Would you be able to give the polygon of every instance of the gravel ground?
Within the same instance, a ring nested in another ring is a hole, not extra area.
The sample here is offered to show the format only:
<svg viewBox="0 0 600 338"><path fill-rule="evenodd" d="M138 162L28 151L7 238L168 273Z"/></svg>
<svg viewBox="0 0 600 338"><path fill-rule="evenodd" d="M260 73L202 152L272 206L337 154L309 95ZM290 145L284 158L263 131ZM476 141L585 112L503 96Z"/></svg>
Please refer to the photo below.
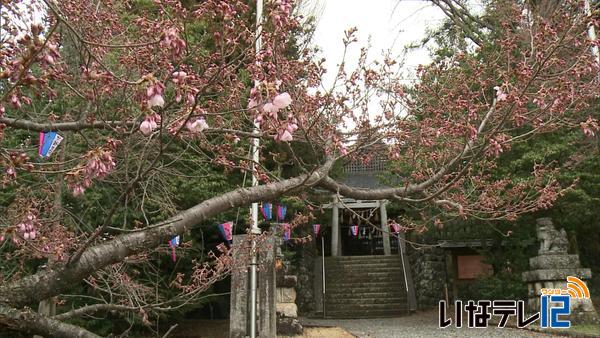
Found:
<svg viewBox="0 0 600 338"><path fill-rule="evenodd" d="M494 327L483 329L476 329L449 327L441 330L438 326L437 312L422 312L410 316L394 318L352 319L327 319L301 318L301 324L309 326L334 326L343 328L350 332L358 337L374 337L372 338L402 337L471 337L475 338L488 337L555 337L551 335L510 328L505 328L501 329Z"/></svg>

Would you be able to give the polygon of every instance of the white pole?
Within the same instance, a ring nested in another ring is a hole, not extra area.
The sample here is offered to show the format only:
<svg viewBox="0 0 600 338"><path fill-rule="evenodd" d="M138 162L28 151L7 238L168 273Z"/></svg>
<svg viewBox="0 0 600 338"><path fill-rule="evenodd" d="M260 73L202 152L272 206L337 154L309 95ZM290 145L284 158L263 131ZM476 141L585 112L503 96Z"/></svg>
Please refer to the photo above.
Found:
<svg viewBox="0 0 600 338"><path fill-rule="evenodd" d="M249 299L250 303L250 338L256 338L257 300L257 263L256 242L255 237L262 232L258 226L258 202L252 203L252 225L251 230L252 242L251 246L252 254L250 269L250 295ZM256 11L256 38L255 47L256 55L258 55L261 49L262 39L261 40L262 24L263 0L257 0ZM254 137L252 141L252 186L257 186L259 183L256 174L256 167L259 161L259 150L260 142L258 137ZM258 134L260 126L258 122L254 122L254 134ZM255 88L258 88L259 82L255 79Z"/></svg>
<svg viewBox="0 0 600 338"><path fill-rule="evenodd" d="M589 22L588 32L588 36L591 41L595 41L596 40L596 36L595 27L590 23ZM593 45L591 48L592 53L595 57L598 64L600 65L600 54L598 46ZM588 15L591 19L591 15L592 15L590 2L589 0L585 0L584 4L585 8L586 15Z"/></svg>

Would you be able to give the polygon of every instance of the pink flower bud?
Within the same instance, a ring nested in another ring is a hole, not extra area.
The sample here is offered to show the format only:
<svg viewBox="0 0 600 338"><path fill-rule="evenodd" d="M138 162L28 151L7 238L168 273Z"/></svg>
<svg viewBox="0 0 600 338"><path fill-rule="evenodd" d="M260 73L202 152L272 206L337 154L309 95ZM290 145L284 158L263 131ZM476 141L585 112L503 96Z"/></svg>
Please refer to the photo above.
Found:
<svg viewBox="0 0 600 338"><path fill-rule="evenodd" d="M293 140L293 137L291 133L286 129L278 134L275 139L278 140L285 142L289 142Z"/></svg>
<svg viewBox="0 0 600 338"><path fill-rule="evenodd" d="M154 120L147 118L140 124L140 130L142 133L142 134L147 136L148 135L154 130L158 127L158 126Z"/></svg>
<svg viewBox="0 0 600 338"><path fill-rule="evenodd" d="M276 113L279 109L271 103L267 103L263 105L262 110L266 113L273 114L271 113Z"/></svg>
<svg viewBox="0 0 600 338"><path fill-rule="evenodd" d="M163 97L159 94L154 94L148 101L148 105L151 107L157 106L162 107L164 106L165 102Z"/></svg>
<svg viewBox="0 0 600 338"><path fill-rule="evenodd" d="M30 236L29 234L30 238L31 239L35 239L36 237L36 232L37 231L33 230L29 232Z"/></svg>
<svg viewBox="0 0 600 338"><path fill-rule="evenodd" d="M497 102L505 101L507 98L507 94L503 91L501 87L497 86L495 86L494 89L496 90L497 94Z"/></svg>
<svg viewBox="0 0 600 338"><path fill-rule="evenodd" d="M209 127L204 118L201 117L192 122L188 122L186 125L187 129L191 131L193 133L199 133L208 128Z"/></svg>
<svg viewBox="0 0 600 338"><path fill-rule="evenodd" d="M287 130L291 133L295 132L298 128L297 124L293 123L288 123Z"/></svg>
<svg viewBox="0 0 600 338"><path fill-rule="evenodd" d="M186 101L188 105L193 105L195 102L195 94L192 92L188 92L186 96Z"/></svg>
<svg viewBox="0 0 600 338"><path fill-rule="evenodd" d="M283 109L289 106L292 102L290 95L286 92L280 94L275 96L273 99L273 104L279 111L279 109Z"/></svg>
<svg viewBox="0 0 600 338"><path fill-rule="evenodd" d="M146 94L148 98L150 98L156 94L155 91L155 86L149 86L147 89L147 90Z"/></svg>
<svg viewBox="0 0 600 338"><path fill-rule="evenodd" d="M28 240L30 236L29 233L30 232L27 232L23 233L23 238L26 240Z"/></svg>
<svg viewBox="0 0 600 338"><path fill-rule="evenodd" d="M86 189L82 186L78 185L73 188L73 195L76 197L83 194L85 190Z"/></svg>
<svg viewBox="0 0 600 338"><path fill-rule="evenodd" d="M177 84L180 84L184 82L187 76L187 73L183 71L177 71L172 74L173 78L173 82Z"/></svg>
<svg viewBox="0 0 600 338"><path fill-rule="evenodd" d="M53 65L55 63L54 59L51 55L47 54L46 54L44 58L44 59L48 64Z"/></svg>
<svg viewBox="0 0 600 338"><path fill-rule="evenodd" d="M253 99L250 99L248 103L248 109L251 109L257 107L258 105L257 101Z"/></svg>

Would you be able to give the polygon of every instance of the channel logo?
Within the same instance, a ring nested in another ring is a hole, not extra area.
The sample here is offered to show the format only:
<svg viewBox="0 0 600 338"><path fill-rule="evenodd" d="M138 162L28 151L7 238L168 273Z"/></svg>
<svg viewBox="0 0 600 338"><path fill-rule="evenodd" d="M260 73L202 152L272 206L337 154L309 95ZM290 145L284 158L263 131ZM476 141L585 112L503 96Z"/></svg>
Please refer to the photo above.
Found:
<svg viewBox="0 0 600 338"><path fill-rule="evenodd" d="M492 316L498 316L500 320L498 324L498 328L504 328L511 316L516 317L518 328L524 328L540 319L540 328L570 328L571 324L570 320L564 317L571 315L571 300L590 299L590 293L586 284L579 278L568 275L566 289L554 288L542 288L540 298L540 311L529 316L525 315L525 304L523 300L482 300L475 302L471 300L467 301L465 307L462 300L455 300L455 318L446 318L446 302L442 300L439 304L439 328L445 328L454 325L459 328L463 326L463 310L467 315L467 327L472 328L483 328L488 327L488 322Z"/></svg>
<svg viewBox="0 0 600 338"><path fill-rule="evenodd" d="M576 277L568 276L567 279L567 292L572 298L583 299L590 299L590 294L589 290L587 286L583 281Z"/></svg>

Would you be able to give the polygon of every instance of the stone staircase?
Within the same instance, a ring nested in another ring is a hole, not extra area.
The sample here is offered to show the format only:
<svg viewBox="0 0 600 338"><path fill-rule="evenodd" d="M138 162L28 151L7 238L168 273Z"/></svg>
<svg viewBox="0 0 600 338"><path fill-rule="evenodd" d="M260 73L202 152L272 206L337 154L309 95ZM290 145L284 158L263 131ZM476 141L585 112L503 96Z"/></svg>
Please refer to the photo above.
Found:
<svg viewBox="0 0 600 338"><path fill-rule="evenodd" d="M390 256L359 256L325 257L326 274L325 315L332 318L351 318L390 317L407 314L407 295L404 280L401 259L397 254Z"/></svg>

